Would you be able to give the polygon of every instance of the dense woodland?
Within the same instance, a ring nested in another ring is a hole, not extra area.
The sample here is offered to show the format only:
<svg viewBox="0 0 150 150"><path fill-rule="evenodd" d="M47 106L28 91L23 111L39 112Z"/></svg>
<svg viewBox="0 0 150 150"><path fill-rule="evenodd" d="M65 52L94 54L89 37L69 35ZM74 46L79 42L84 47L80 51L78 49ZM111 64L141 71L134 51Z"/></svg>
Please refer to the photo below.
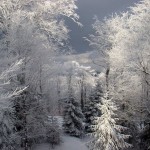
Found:
<svg viewBox="0 0 150 150"><path fill-rule="evenodd" d="M58 59L63 59L63 57L71 55L73 50L69 43L69 29L65 23L65 18L69 19L82 28L85 28L79 21L79 17L76 12L77 8L75 0L0 0L0 150L29 150L33 149L34 145L42 143L49 143L53 148L63 142L61 138L62 134L66 134L70 136L83 139L88 137L87 148L90 150L146 150L150 149L150 0L144 0L130 8L129 12L124 12L120 14L115 14L108 18L106 18L102 21L95 17L93 24L94 33L85 38L89 43L91 50L96 51L98 57L91 61L94 63L88 67L81 64L73 60L69 63L65 65L61 65ZM61 129L56 116L61 116L63 119L63 124ZM93 64L99 69L92 68Z"/></svg>

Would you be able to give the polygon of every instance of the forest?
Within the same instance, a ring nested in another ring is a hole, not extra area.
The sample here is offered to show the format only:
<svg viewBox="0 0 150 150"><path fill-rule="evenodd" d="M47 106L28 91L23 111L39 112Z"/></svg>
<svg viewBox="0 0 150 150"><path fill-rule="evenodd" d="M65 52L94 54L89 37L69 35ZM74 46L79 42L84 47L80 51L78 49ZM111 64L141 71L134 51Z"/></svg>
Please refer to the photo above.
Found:
<svg viewBox="0 0 150 150"><path fill-rule="evenodd" d="M94 17L92 27L93 33L83 39L89 44L91 51L81 54L77 54L69 42L70 40L70 30L66 23L66 19L76 24L79 28L84 29L84 25L79 21L80 17L77 12L78 8L76 4L76 0L0 0L0 150L74 150L78 149L85 150L150 150L150 0L142 0L132 6L129 10L119 14L115 13L101 21L98 17Z"/></svg>

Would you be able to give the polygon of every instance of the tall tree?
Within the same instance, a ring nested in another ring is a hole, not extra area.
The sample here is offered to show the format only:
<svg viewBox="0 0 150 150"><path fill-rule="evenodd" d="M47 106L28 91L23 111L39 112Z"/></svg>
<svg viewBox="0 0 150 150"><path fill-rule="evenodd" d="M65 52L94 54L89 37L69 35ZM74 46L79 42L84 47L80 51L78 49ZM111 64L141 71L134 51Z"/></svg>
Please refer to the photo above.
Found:
<svg viewBox="0 0 150 150"><path fill-rule="evenodd" d="M68 38L68 33L69 31L64 22L63 15L71 19L75 22L78 23L77 21L79 17L75 12L77 8L74 0L65 0L51 1L43 0L45 1L33 0L24 0L20 1L16 0L2 0L0 4L0 26L2 38L0 40L1 44L2 43L0 48L3 56L5 56L7 62L6 67L10 65L12 61L13 62L20 59L24 59L23 63L21 67L21 71L17 75L16 82L12 83L21 86L28 86L28 89L23 92L20 96L15 99L14 103L16 119L16 125L17 133L19 133L23 146L27 150L28 148L28 144L32 137L34 139L33 135L39 136L43 133L41 131L38 135L37 128L42 129L45 117L44 115L42 118L39 112L43 112L43 93L45 92L43 88L47 86L46 81L47 79L43 77L44 73L43 69L45 64L50 64L49 61L54 55L56 51L59 51L60 47L63 49ZM32 130L32 135L29 133L34 126L34 130ZM37 121L40 124L36 124Z"/></svg>
<svg viewBox="0 0 150 150"><path fill-rule="evenodd" d="M101 149L108 150L115 150L126 149L131 147L132 146L125 141L129 138L129 135L124 135L123 132L126 128L122 126L117 124L118 119L116 116L115 110L116 111L117 111L117 107L115 105L109 97L107 91L102 99L102 104L98 104L99 111L100 109L102 113L102 116L98 117L96 117L96 125L93 125L95 132L91 134L94 138L93 139L89 144L89 148L92 150L97 150Z"/></svg>
<svg viewBox="0 0 150 150"><path fill-rule="evenodd" d="M102 88L100 82L97 82L96 85L96 87L94 88L89 96L89 98L84 108L85 121L86 125L85 123L85 128L86 132L92 132L92 128L91 127L94 122L95 118L95 117L99 117L101 116L101 112L98 108L97 106L100 102L101 104L101 98L103 94L102 93Z"/></svg>
<svg viewBox="0 0 150 150"><path fill-rule="evenodd" d="M149 0L144 0L132 7L131 10L121 15L115 15L109 19L105 19L103 24L97 20L94 25L94 29L96 30L96 36L92 36L91 43L95 45L102 53L105 57L101 59L104 66L106 71L106 86L109 90L110 95L113 96L114 101L121 106L122 109L119 110L121 120L124 122L128 122L130 125L134 125L137 129L135 133L133 133L134 137L136 137L136 134L142 130L146 120L150 120L146 115L150 113L146 106L149 106L149 101L147 101L149 98L149 36L149 24L150 20L149 16L149 10L150 4ZM108 67L106 67L108 63Z"/></svg>
<svg viewBox="0 0 150 150"><path fill-rule="evenodd" d="M1 71L0 78L0 89L1 93L0 100L0 148L1 150L5 150L16 149L17 143L18 145L17 140L18 140L15 132L15 119L13 105L13 101L14 97L18 96L22 93L24 89L20 89L20 87L13 87L13 90L9 87L12 86L9 80L10 80L10 78L14 77L15 74L19 68L19 67L22 63L22 61L19 61L9 67L8 69L2 72Z"/></svg>
<svg viewBox="0 0 150 150"><path fill-rule="evenodd" d="M69 77L68 88L68 97L66 103L66 105L64 111L64 125L63 123L65 133L66 133L72 136L81 137L83 135L84 131L84 126L83 122L84 120L84 116L83 114L79 103L76 99L73 94L73 91L71 83L71 76Z"/></svg>

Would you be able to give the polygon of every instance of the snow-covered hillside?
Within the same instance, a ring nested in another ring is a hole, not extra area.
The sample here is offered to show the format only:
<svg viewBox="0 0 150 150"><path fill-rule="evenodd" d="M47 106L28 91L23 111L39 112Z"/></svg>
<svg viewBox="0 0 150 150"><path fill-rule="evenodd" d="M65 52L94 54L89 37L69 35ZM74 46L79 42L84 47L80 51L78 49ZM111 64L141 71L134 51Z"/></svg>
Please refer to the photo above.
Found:
<svg viewBox="0 0 150 150"><path fill-rule="evenodd" d="M76 70L80 68L80 69L91 70L95 70L100 72L102 68L99 66L100 54L98 51L91 51L89 52L78 54L63 55L55 57L53 61L55 62L55 66L52 67L55 69L54 73L58 72L56 73L61 74L65 74L69 72L67 71L74 71L75 68Z"/></svg>

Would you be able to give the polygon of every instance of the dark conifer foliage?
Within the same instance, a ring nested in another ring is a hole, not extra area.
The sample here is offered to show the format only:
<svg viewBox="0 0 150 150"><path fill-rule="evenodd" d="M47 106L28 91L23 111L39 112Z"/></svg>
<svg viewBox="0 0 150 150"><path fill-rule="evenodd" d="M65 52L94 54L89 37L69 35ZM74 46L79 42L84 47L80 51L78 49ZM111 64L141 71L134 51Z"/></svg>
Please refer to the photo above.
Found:
<svg viewBox="0 0 150 150"><path fill-rule="evenodd" d="M91 125L93 124L95 117L97 117L101 115L101 113L99 109L97 108L97 104L101 103L101 98L103 94L101 85L98 81L96 85L96 86L89 97L89 99L84 108L85 122L85 130L87 133L92 132Z"/></svg>
<svg viewBox="0 0 150 150"><path fill-rule="evenodd" d="M84 132L84 128L83 121L84 117L81 110L79 103L76 101L74 97L70 97L69 100L66 105L64 113L64 131L70 135L73 136L80 137L82 136Z"/></svg>
<svg viewBox="0 0 150 150"><path fill-rule="evenodd" d="M65 133L69 134L69 135L77 137L81 137L83 135L84 131L84 125L83 120L84 122L84 116L82 112L81 107L79 103L76 99L73 94L73 91L71 83L71 76L69 77L68 90L68 98L66 102L66 105L64 111L64 125L63 123Z"/></svg>

